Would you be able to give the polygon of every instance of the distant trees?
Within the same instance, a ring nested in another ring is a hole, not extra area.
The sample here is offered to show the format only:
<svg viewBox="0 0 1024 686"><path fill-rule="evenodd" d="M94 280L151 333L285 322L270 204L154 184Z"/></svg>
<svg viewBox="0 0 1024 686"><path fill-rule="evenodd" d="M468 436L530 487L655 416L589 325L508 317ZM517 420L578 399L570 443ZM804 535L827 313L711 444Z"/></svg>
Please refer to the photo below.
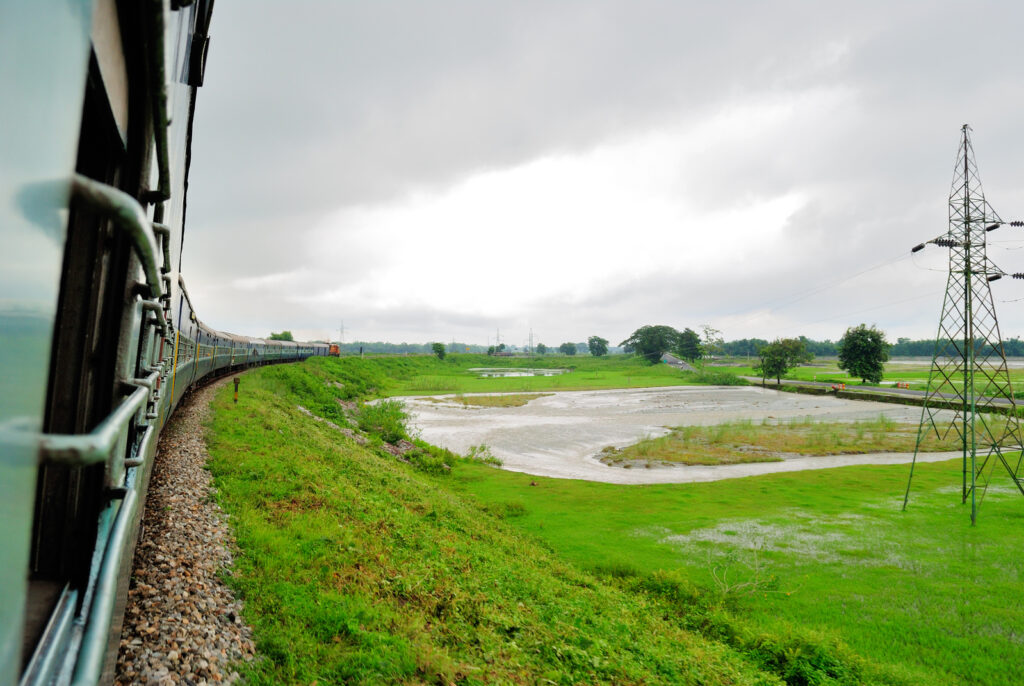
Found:
<svg viewBox="0 0 1024 686"><path fill-rule="evenodd" d="M704 353L700 338L696 332L687 327L682 332L678 332L678 342L673 351L681 358L690 362L694 362L702 357Z"/></svg>
<svg viewBox="0 0 1024 686"><path fill-rule="evenodd" d="M806 345L802 339L778 339L764 346L758 351L759 361L754 367L755 372L761 375L763 384L766 378L775 377L777 382L781 382L781 376L786 374L792 368L800 364L811 361L813 355L806 349Z"/></svg>
<svg viewBox="0 0 1024 686"><path fill-rule="evenodd" d="M725 355L740 356L750 356L757 355L760 349L769 344L768 340L756 338L734 340L723 343L723 351Z"/></svg>
<svg viewBox="0 0 1024 686"><path fill-rule="evenodd" d="M437 342L431 344L431 349L433 353L439 360L443 360L446 356L446 352L444 344Z"/></svg>
<svg viewBox="0 0 1024 686"><path fill-rule="evenodd" d="M271 333L269 340L294 341L294 338L292 332L286 330L279 333Z"/></svg>
<svg viewBox="0 0 1024 686"><path fill-rule="evenodd" d="M863 382L877 383L881 381L884 369L884 362L889 359L888 349L889 345L885 339L885 334L874 326L868 327L863 323L856 327L850 327L838 343L837 348L839 361L838 366Z"/></svg>
<svg viewBox="0 0 1024 686"><path fill-rule="evenodd" d="M703 350L699 335L690 328L686 328L681 332L672 327L663 325L648 325L639 328L628 338L619 344L627 353L634 352L652 363L658 362L665 353L671 352L683 359L695 361L701 357Z"/></svg>
<svg viewBox="0 0 1024 686"><path fill-rule="evenodd" d="M676 349L679 343L680 332L670 326L660 325L645 325L634 331L631 336L619 344L643 357L652 363L657 363L665 352Z"/></svg>
<svg viewBox="0 0 1024 686"><path fill-rule="evenodd" d="M548 351L548 347L544 344L539 342L536 346L536 351L537 353L542 355L546 353Z"/></svg>
<svg viewBox="0 0 1024 686"><path fill-rule="evenodd" d="M577 351L577 347L576 343L566 342L559 346L558 351L566 355L575 355Z"/></svg>
<svg viewBox="0 0 1024 686"><path fill-rule="evenodd" d="M595 335L589 337L587 342L590 354L595 357L599 357L607 354L609 341L601 337Z"/></svg>

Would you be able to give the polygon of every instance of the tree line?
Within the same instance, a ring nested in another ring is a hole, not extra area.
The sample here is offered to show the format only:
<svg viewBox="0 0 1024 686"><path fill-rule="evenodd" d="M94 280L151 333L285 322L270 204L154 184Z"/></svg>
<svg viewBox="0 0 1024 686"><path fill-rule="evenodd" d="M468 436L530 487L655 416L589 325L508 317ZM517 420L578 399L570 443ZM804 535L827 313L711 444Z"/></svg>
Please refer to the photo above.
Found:
<svg viewBox="0 0 1024 686"><path fill-rule="evenodd" d="M667 325L647 325L639 328L620 344L628 352L633 352L652 363L658 363L667 352L691 362L718 352L728 352L729 345L721 339L721 332L708 325L702 325L703 337L688 327L681 331ZM866 382L876 383L881 380L884 363L889 357L890 344L885 340L885 333L875 328L861 325L849 328L833 348L839 359L839 367ZM815 357L813 349L822 347L809 345L810 341L804 337L768 340L747 339L743 354L756 354L758 359L753 368L764 379L774 377L777 381L793 367L809 362Z"/></svg>
<svg viewBox="0 0 1024 686"><path fill-rule="evenodd" d="M936 348L936 339L925 339L913 340L909 338L901 337L894 343L890 344L889 353L891 357L932 357ZM746 338L722 343L724 354L730 356L756 356L761 348L769 344L768 340L757 338ZM818 341L800 335L797 339L803 342L807 350L815 356L838 356L838 343L830 340ZM1024 340L1014 337L1003 341L1005 355L1011 357L1024 357ZM977 354L986 354L994 351L979 339L976 344ZM948 342L942 339L941 343Z"/></svg>

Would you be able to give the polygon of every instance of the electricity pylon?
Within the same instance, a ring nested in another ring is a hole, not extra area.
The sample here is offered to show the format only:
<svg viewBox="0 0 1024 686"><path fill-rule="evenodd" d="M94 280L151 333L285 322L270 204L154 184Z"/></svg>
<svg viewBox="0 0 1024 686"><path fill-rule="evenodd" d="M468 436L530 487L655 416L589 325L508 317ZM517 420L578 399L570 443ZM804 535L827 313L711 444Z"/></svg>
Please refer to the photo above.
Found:
<svg viewBox="0 0 1024 686"><path fill-rule="evenodd" d="M906 510L916 458L924 437L931 431L942 440L955 435L962 448L962 503L970 497L972 526L976 521L980 487L982 500L996 462L1001 463L1009 473L1018 489L1024 494L1021 476L1021 431L990 285L1005 274L987 258L986 235L1004 222L985 200L970 138L970 127L964 124L949 199L949 222L947 232L927 242L949 249L949 273L911 470L903 505ZM951 420L943 419L943 410L954 412ZM923 243L913 248L915 253L925 247Z"/></svg>

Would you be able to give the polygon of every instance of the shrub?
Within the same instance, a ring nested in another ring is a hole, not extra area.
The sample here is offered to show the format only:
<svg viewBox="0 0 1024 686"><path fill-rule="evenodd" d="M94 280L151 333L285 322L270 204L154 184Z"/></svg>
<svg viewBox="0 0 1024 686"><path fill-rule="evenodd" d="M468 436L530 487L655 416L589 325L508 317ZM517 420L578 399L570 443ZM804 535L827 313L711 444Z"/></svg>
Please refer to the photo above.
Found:
<svg viewBox="0 0 1024 686"><path fill-rule="evenodd" d="M403 403L397 400L384 400L374 403L361 405L359 409L358 424L360 429L369 433L377 435L385 442L392 443L407 437L406 421L408 416Z"/></svg>
<svg viewBox="0 0 1024 686"><path fill-rule="evenodd" d="M688 381L698 384L731 386L750 385L747 381L736 374L722 369L715 369L705 368L700 370L692 372L684 372Z"/></svg>

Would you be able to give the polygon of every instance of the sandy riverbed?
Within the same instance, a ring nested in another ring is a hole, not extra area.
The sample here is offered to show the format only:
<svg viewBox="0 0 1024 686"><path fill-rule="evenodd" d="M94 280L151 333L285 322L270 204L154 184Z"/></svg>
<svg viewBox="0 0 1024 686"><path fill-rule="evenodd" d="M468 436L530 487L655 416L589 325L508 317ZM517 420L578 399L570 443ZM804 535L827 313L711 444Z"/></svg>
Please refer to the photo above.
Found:
<svg viewBox="0 0 1024 686"><path fill-rule="evenodd" d="M514 408L479 408L418 398L402 398L412 416L412 423L424 440L463 454L473 445L486 444L506 469L544 476L630 484L699 482L777 472L827 468L855 464L891 464L911 461L911 454L891 453L794 458L779 462L713 466L673 466L629 469L604 465L595 457L605 445L625 446L648 436L660 436L673 426L713 424L736 419L788 419L809 416L831 420L871 419L883 414L897 421L916 423L922 411L917 407L785 393L753 387L667 387L555 393ZM919 456L920 462L955 458L960 453L940 453Z"/></svg>

